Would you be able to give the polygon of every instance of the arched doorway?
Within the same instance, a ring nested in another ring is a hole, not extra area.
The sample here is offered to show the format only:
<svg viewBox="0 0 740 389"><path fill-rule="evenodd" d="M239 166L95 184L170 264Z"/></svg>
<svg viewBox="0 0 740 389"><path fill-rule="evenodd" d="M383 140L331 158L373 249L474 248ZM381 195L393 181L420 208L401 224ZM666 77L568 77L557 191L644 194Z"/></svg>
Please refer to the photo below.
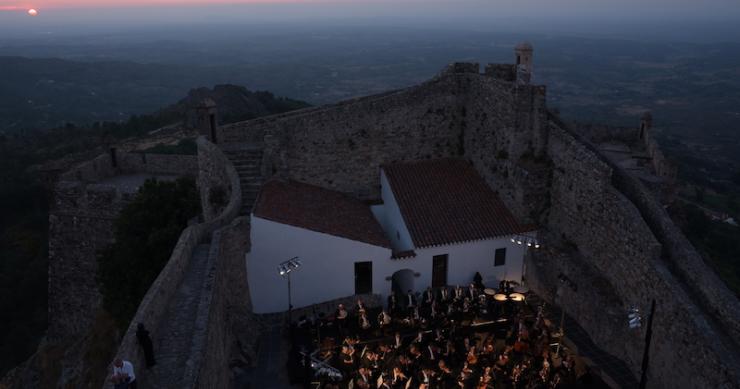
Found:
<svg viewBox="0 0 740 389"><path fill-rule="evenodd" d="M398 294L406 294L410 290L414 291L414 272L409 269L403 269L393 273L392 278L392 292Z"/></svg>

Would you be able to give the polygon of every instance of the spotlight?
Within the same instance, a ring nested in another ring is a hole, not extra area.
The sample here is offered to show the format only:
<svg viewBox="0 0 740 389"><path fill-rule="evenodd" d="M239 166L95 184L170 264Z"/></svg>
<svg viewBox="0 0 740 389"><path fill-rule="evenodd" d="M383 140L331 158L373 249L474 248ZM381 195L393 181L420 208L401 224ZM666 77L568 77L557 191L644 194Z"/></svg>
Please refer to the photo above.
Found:
<svg viewBox="0 0 740 389"><path fill-rule="evenodd" d="M514 238L513 236L511 239L512 244L513 243L517 243L516 242Z"/></svg>
<svg viewBox="0 0 740 389"><path fill-rule="evenodd" d="M540 244L539 243L535 243L535 246L533 246L537 249L539 249L540 248Z"/></svg>

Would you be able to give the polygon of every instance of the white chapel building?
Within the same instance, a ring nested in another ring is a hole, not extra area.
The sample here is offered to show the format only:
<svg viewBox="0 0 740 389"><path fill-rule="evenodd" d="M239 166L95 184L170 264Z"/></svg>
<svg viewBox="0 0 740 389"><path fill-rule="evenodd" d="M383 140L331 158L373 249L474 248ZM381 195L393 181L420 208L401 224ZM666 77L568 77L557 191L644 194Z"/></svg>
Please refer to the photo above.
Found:
<svg viewBox="0 0 740 389"><path fill-rule="evenodd" d="M278 272L279 263L294 257L301 258L302 266L290 274L293 306L298 308L356 294L374 293L386 296L393 292L421 291L430 286L468 285L477 271L482 275L484 283L493 285L502 280L522 281L524 252L527 246L512 242L512 238L526 232L470 163L461 159L440 159L382 165L380 169L381 203L372 206L349 195L300 182L272 180L263 185L251 216L251 249L246 259L250 295L255 313L279 312L287 309L286 281Z"/></svg>

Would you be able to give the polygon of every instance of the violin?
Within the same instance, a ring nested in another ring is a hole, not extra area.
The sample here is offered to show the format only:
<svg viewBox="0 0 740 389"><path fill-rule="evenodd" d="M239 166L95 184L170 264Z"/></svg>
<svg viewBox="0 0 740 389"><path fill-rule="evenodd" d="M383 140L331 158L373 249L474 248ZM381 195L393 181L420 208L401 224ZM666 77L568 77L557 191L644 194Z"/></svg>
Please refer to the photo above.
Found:
<svg viewBox="0 0 740 389"><path fill-rule="evenodd" d="M468 354L467 355L467 359L466 359L469 365L473 365L477 364L478 360L478 358L476 354L475 353L475 349L471 347L471 348Z"/></svg>

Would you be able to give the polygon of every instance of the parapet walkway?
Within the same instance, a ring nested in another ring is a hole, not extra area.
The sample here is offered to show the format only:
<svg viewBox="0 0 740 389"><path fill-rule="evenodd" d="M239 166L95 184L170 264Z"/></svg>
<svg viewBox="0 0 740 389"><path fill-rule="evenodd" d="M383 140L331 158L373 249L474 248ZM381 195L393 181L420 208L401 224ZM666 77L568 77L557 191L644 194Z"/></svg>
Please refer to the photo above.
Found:
<svg viewBox="0 0 740 389"><path fill-rule="evenodd" d="M209 256L210 244L201 244L196 247L187 270L170 304L157 332L159 334L158 339L153 339L155 355L158 364L150 370L138 372L139 388L156 388L181 389L191 387L192 382L186 382L189 376L186 371L193 368L190 356L199 355L203 352L206 328L199 323L199 303L204 290L204 285L209 273Z"/></svg>

